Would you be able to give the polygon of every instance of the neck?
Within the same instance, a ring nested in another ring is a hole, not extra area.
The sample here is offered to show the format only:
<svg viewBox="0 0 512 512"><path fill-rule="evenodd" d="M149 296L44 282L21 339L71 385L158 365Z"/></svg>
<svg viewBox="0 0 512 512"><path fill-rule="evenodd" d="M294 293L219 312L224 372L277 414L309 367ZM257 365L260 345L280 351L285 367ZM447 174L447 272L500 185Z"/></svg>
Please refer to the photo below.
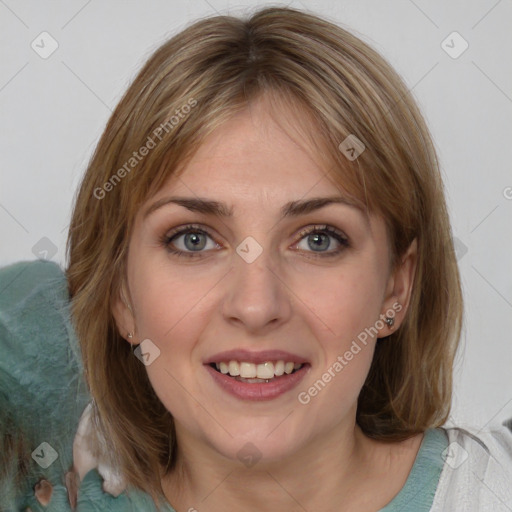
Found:
<svg viewBox="0 0 512 512"><path fill-rule="evenodd" d="M324 433L288 458L279 460L264 457L251 467L246 467L237 460L230 460L205 445L193 449L179 450L176 469L163 480L162 484L167 498L177 512L193 510L212 512L231 510L257 510L261 512L273 511L281 509L294 512L309 510L342 510L339 505L357 501L361 482L367 485L372 467L375 442L365 436L357 425L352 424L343 429L338 425L329 433ZM178 442L178 445L191 447L191 443Z"/></svg>

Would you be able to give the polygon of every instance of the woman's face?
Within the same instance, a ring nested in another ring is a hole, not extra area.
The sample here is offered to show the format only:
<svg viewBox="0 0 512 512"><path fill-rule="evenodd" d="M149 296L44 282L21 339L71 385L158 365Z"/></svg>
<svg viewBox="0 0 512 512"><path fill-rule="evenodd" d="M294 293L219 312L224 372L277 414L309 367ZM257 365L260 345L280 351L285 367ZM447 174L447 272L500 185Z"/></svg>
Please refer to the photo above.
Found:
<svg viewBox="0 0 512 512"><path fill-rule="evenodd" d="M170 179L138 214L129 247L128 266L128 291L134 316L120 299L114 313L122 333L135 330L134 342L142 343L148 375L158 397L175 418L178 446L201 446L232 459L250 457L272 460L298 452L333 433L354 431L357 398L368 373L377 339L392 332L383 320L385 314L395 317L396 329L405 311L412 269L410 257L398 272L391 274L385 226L381 217L367 216L334 185L331 175L316 165L302 144L298 145L271 119L266 102L260 100L216 130L199 149L179 178ZM331 202L324 198L340 198Z"/></svg>

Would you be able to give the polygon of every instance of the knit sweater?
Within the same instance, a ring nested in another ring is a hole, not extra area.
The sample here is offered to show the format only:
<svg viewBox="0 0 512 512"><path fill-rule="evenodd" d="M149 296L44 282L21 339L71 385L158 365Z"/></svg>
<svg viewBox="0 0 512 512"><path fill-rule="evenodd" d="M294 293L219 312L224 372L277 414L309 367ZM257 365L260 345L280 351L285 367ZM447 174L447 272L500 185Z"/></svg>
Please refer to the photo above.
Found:
<svg viewBox="0 0 512 512"><path fill-rule="evenodd" d="M69 301L65 276L58 266L49 262L39 261L12 265L0 270L0 440L0 512L23 512L29 507L34 512L71 512L64 476L73 465L73 442L77 437L77 432L88 428L87 406L91 399L85 384L77 339L70 322ZM406 483L394 499L379 512L486 512L512 512L512 431L502 425L487 428L483 431L467 428L440 428L427 430ZM79 489L77 512L157 511L149 495L137 489L129 488L115 496L105 491L110 477L109 468L94 467L85 474ZM42 507L34 497L34 484L43 477L53 484L52 500L47 507ZM168 503L162 512L175 512Z"/></svg>

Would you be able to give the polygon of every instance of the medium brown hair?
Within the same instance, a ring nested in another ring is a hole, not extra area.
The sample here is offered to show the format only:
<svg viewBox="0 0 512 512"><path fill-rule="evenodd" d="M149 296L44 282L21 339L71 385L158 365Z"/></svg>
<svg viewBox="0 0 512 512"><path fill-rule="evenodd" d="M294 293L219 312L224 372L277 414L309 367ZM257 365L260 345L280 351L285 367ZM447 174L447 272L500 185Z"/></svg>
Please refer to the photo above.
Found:
<svg viewBox="0 0 512 512"><path fill-rule="evenodd" d="M418 257L412 294L406 318L398 330L377 343L372 366L358 400L357 422L367 436L381 441L399 441L445 422L451 408L453 362L460 336L462 313L461 289L438 162L427 127L405 84L387 62L364 42L338 26L313 15L287 8L264 8L245 20L224 15L198 21L162 45L144 65L113 113L95 151L78 192L69 233L67 274L72 301L72 316L81 345L87 381L94 400L97 419L129 484L156 496L162 496L160 478L174 467L176 444L172 417L154 393L143 365L134 357L130 346L116 328L111 305L119 297L126 270L127 249L135 216L141 205L189 160L206 136L262 94L277 106L284 104L308 120L309 131L323 149L319 154L325 162L325 171L349 193L365 203L369 212L380 214L386 221L393 265L416 238L418 245ZM338 146L350 135L355 135L367 148L351 162ZM152 145L143 158L134 160L134 153Z"/></svg>

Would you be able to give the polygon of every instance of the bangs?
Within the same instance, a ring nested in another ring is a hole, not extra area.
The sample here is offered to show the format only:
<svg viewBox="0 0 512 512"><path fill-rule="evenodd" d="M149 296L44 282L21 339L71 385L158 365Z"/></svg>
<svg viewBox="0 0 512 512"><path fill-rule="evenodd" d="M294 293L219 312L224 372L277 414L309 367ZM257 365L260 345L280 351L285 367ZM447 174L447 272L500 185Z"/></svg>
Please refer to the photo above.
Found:
<svg viewBox="0 0 512 512"><path fill-rule="evenodd" d="M184 97L174 105L165 110L164 115L146 128L141 127L139 139L123 153L126 160L121 169L133 163L135 170L126 176L126 185L130 190L131 201L130 224L142 205L152 197L169 181L178 179L185 170L188 163L208 137L237 114L251 108L253 103L263 100L267 105L266 111L271 118L296 145L308 155L329 182L343 195L349 197L369 215L374 212L376 203L368 194L364 166L359 159L364 150L360 153L358 158L348 159L346 150L354 148L354 134L347 129L341 130L336 135L314 109L289 88L260 76L261 81L249 88L243 81L228 97L225 93L211 99L207 102L199 100L194 96ZM134 154L140 154L142 149L147 155L140 165ZM355 138L356 152L361 141ZM179 116L186 109L185 115Z"/></svg>

